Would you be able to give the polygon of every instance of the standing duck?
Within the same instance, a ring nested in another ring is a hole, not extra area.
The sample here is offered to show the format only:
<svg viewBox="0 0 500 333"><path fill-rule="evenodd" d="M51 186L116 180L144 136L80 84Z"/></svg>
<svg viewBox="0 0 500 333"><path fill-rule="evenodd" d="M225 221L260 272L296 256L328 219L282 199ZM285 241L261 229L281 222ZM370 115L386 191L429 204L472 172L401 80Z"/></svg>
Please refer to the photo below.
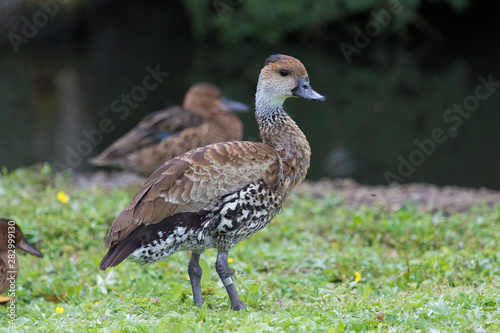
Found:
<svg viewBox="0 0 500 333"><path fill-rule="evenodd" d="M211 83L197 83L190 88L186 94L182 107L176 106L152 113L143 118L136 127L117 140L100 154L88 161L93 164L99 166L108 166L126 169L149 176L166 161L190 150L213 143L226 141L241 140L243 133L243 126L240 120L232 111L239 112L248 112L248 106L242 103L231 100L223 96L219 88Z"/></svg>
<svg viewBox="0 0 500 333"><path fill-rule="evenodd" d="M198 306L202 306L200 254L207 248L217 248L216 270L229 295L232 309L238 311L246 307L239 297L230 275L228 263L228 252L238 243L268 225L279 212L295 186L305 178L310 159L310 148L305 136L283 108L283 102L290 97L300 97L310 100L325 102L326 98L313 90L310 85L307 71L300 61L292 57L278 54L269 57L260 73L256 94L256 116L263 142L232 141L213 144L190 151L168 161L152 174L130 203L118 216L109 230L105 245L109 250L98 267L103 270L117 265L127 258L139 263L144 264L166 259L177 251L192 250L192 255L188 267L194 302Z"/></svg>
<svg viewBox="0 0 500 333"><path fill-rule="evenodd" d="M27 242L21 230L15 222L4 218L0 218L0 294L1 294L10 289L12 283L17 279L18 271L18 260L13 250L21 249L37 257L43 257L43 254L33 246Z"/></svg>

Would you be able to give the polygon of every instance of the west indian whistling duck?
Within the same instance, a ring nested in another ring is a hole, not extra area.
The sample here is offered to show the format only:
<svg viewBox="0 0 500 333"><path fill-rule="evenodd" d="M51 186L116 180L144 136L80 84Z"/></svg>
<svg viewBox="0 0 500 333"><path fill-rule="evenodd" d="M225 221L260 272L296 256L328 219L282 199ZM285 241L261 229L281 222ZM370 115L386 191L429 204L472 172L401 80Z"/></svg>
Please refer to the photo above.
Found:
<svg viewBox="0 0 500 333"><path fill-rule="evenodd" d="M167 162L154 172L130 203L119 215L111 226L105 244L109 250L98 267L103 270L117 265L127 258L139 263L144 264L166 259L177 251L192 250L192 255L188 267L194 302L198 306L202 306L200 254L207 248L217 248L216 270L229 295L232 309L237 311L246 307L239 297L230 275L228 263L228 252L238 243L268 225L281 210L284 203L289 197L293 188L305 178L310 159L310 148L305 136L283 108L284 101L290 97L301 97L309 100L325 102L326 98L314 91L311 87L306 69L300 61L292 57L278 54L269 57L260 73L256 94L256 116L263 142L234 141L213 144L187 152Z"/></svg>
<svg viewBox="0 0 500 333"><path fill-rule="evenodd" d="M248 106L242 103L231 100L223 96L219 88L212 83L197 83L190 88L186 94L182 107L178 106L169 107L165 110L154 112L142 119L137 126L116 141L99 155L89 160L93 165L116 167L133 171L144 175L149 176L165 162L187 151L213 143L226 141L241 140L243 133L243 126L240 120L233 112L248 112Z"/></svg>
<svg viewBox="0 0 500 333"><path fill-rule="evenodd" d="M0 218L0 294L1 294L10 289L11 286L17 278L18 272L18 261L15 250L21 249L37 257L43 257L42 253L32 245L28 243L18 225L12 221L4 218Z"/></svg>

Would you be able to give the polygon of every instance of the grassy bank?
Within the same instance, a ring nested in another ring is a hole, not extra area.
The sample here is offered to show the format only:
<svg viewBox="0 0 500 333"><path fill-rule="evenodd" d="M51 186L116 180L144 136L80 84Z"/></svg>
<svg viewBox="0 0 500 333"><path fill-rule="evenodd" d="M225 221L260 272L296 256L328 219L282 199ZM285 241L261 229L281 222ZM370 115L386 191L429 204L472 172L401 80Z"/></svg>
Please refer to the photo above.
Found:
<svg viewBox="0 0 500 333"><path fill-rule="evenodd" d="M21 226L28 240L44 252L44 259L19 254L20 270L16 291L17 331L67 331L71 328L77 332L205 332L236 331L240 332L295 331L335 332L360 331L496 331L500 329L499 245L500 235L500 207L476 206L462 214L423 213L411 206L392 212L382 206L363 207L355 210L348 207L333 193L324 199L316 199L306 194L294 196L279 216L267 228L236 246L230 253L230 267L236 271L235 284L249 310L236 313L229 309L227 295L214 269L216 251L208 250L202 256L203 275L202 288L206 303L202 310L193 307L187 271L189 253L178 253L167 261L149 266L140 266L128 261L104 273L96 269L104 254L103 241L114 218L129 202L137 188L113 188L94 185L87 188L76 188L66 177L56 177L47 165L5 173L0 180L0 216L13 219ZM0 331L9 331L8 317L0 315Z"/></svg>

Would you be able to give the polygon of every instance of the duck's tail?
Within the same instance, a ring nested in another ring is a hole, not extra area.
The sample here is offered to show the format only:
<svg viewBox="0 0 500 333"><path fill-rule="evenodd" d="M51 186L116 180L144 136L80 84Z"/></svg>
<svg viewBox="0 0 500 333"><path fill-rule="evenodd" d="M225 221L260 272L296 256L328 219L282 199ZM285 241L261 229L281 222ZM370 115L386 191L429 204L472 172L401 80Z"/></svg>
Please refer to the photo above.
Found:
<svg viewBox="0 0 500 333"><path fill-rule="evenodd" d="M102 260L99 266L99 270L104 271L108 268L116 266L128 257L135 251L141 248L145 248L149 245L178 232L178 228L182 229L183 234L187 232L192 228L196 227L202 219L202 215L198 213L187 212L176 214L165 219L158 223L147 225L140 225L127 236L115 244L111 246L109 250ZM140 259L138 262L141 263Z"/></svg>

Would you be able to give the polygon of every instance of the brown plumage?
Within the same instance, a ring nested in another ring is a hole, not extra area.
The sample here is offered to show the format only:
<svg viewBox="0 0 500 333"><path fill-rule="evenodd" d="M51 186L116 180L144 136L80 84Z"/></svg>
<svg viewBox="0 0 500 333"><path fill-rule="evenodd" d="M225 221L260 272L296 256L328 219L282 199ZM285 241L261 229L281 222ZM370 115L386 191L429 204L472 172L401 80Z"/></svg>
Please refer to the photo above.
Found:
<svg viewBox="0 0 500 333"><path fill-rule="evenodd" d="M188 268L192 286L194 302L200 306L203 302L201 294L201 269L198 263L200 254L207 248L218 248L216 269L230 297L232 309L239 310L246 307L239 298L230 276L227 262L228 252L237 243L266 226L280 211L285 201L289 198L292 188L305 178L310 158L310 147L303 133L283 109L283 101L290 97L300 97L325 102L326 98L312 90L305 67L296 59L282 54L269 57L260 74L256 94L256 116L263 142L246 142L238 141L217 143L190 151L167 162L154 172L130 203L117 217L110 229L105 244L109 250L101 262L100 270L115 266L128 257L135 261L143 264L167 258L178 250L189 250L193 252Z"/></svg>
<svg viewBox="0 0 500 333"><path fill-rule="evenodd" d="M21 249L35 256L43 257L43 254L33 246L27 242L20 228L12 221L4 218L0 218L0 294L10 289L11 286L17 278L18 272L18 260L16 254L17 250Z"/></svg>
<svg viewBox="0 0 500 333"><path fill-rule="evenodd" d="M176 106L152 113L141 120L137 126L116 141L99 155L89 160L93 165L117 167L137 172L147 176L151 175L157 168L170 159L188 151L212 143L237 140L241 140L243 133L243 126L240 120L232 111L243 112L249 110L245 104L230 100L223 96L219 88L211 83L197 83L190 88L186 94L182 107Z"/></svg>

